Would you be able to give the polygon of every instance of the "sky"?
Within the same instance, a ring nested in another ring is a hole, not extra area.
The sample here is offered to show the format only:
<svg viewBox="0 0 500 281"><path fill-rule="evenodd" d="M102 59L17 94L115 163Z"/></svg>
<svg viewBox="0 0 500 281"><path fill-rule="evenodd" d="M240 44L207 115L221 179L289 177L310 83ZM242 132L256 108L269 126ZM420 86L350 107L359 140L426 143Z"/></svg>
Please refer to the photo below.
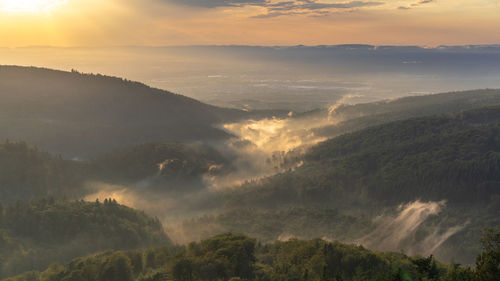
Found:
<svg viewBox="0 0 500 281"><path fill-rule="evenodd" d="M333 0L0 0L0 47L38 46L124 46L213 45L264 45L268 46L356 44L437 46L442 45L486 44L500 44L500 0L355 0L351 1Z"/></svg>

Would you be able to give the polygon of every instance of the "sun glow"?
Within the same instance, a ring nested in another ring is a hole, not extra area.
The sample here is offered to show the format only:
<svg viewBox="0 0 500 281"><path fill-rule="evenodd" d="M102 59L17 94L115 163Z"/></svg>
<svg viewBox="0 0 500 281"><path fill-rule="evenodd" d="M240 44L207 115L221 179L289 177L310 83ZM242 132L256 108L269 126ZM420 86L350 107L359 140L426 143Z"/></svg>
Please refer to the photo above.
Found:
<svg viewBox="0 0 500 281"><path fill-rule="evenodd" d="M66 0L0 0L0 9L5 12L20 13L47 13L53 10L66 2Z"/></svg>

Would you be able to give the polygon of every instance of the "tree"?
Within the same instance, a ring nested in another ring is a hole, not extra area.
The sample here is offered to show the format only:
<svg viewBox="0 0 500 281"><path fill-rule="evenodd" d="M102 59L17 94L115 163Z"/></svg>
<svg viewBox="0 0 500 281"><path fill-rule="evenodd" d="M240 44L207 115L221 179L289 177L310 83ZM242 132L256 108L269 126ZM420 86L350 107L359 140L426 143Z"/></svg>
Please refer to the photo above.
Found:
<svg viewBox="0 0 500 281"><path fill-rule="evenodd" d="M483 250L481 254L477 257L476 262L476 280L481 281L500 281L500 229L493 229L489 228L484 230L483 235L481 242Z"/></svg>
<svg viewBox="0 0 500 281"><path fill-rule="evenodd" d="M133 281L134 279L130 260L127 256L122 253L115 253L110 257L108 261L105 265L103 270L101 273L101 280L110 281Z"/></svg>
<svg viewBox="0 0 500 281"><path fill-rule="evenodd" d="M463 267L456 263L452 263L450 268L447 273L445 280L450 281L466 281L473 280L474 278L473 272L470 267Z"/></svg>
<svg viewBox="0 0 500 281"><path fill-rule="evenodd" d="M193 274L194 266L193 262L189 259L185 259L183 258L175 263L172 270L173 277L175 281L189 281L193 280Z"/></svg>
<svg viewBox="0 0 500 281"><path fill-rule="evenodd" d="M433 255L428 256L430 257L424 258L418 258L414 260L412 260L412 263L417 266L417 270L422 278L423 277L433 280L431 279L433 279L439 276L439 272L435 261Z"/></svg>

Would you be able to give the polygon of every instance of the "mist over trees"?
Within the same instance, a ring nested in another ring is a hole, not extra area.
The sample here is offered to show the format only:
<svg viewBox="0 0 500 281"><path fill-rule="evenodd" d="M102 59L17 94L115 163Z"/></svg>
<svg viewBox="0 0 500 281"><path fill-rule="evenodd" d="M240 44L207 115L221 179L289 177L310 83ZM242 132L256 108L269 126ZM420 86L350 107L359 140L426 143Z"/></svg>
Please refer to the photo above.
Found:
<svg viewBox="0 0 500 281"><path fill-rule="evenodd" d="M498 229L487 230L480 245L480 229L499 225L500 195L500 91L484 90L415 97L349 106L345 105L288 116L291 125L280 127L271 121L268 128L249 127L258 137L262 130L286 130L294 124L300 124L298 138L308 135L329 140L297 147L292 151L273 151L260 169L270 171L255 179L231 178L223 188L212 183L229 175L242 175L258 166L251 156L260 147L243 136L237 137L213 125L249 118L269 117L274 112L247 112L210 106L188 98L126 80L98 75L30 68L0 66L0 130L4 139L0 144L0 277L10 280L56 281L107 280L153 281L161 280L494 280L498 277ZM406 211L415 213L414 226L399 241L377 240L367 245L396 243L401 253L373 251L361 246L387 219L390 231L401 224L390 224ZM401 252L412 248L417 253L425 252L424 245L437 246L423 256L410 257ZM148 214L119 204L122 199L132 206L139 200ZM456 261L476 266L447 265L451 257ZM437 237L445 239L434 243L424 243ZM171 240L187 242L176 246ZM338 240L357 245L341 244Z"/></svg>

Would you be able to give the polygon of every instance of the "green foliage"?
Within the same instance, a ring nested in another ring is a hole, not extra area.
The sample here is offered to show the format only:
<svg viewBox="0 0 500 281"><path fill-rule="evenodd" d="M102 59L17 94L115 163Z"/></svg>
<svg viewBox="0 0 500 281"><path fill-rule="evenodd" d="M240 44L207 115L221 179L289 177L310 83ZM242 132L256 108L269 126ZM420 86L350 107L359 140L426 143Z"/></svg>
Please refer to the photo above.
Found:
<svg viewBox="0 0 500 281"><path fill-rule="evenodd" d="M69 280L86 281L162 281L166 280L181 281L251 280L262 281L338 281L342 280L363 281L375 280L384 281L467 281L483 280L494 281L499 280L497 259L493 265L483 266L484 255L498 254L498 230L488 230L483 239L484 251L478 258L478 267L473 269L456 264L444 265L435 260L433 256L425 257L409 257L403 254L377 252L366 249L361 246L349 245L317 239L306 241L294 239L282 242L278 241L273 243L263 245L244 235L225 234L185 246L166 246L144 250L120 251L110 251L84 258L74 259L66 268L56 263L43 272L29 272L3 281L65 281Z"/></svg>
<svg viewBox="0 0 500 281"><path fill-rule="evenodd" d="M254 183L228 195L228 203L233 205L270 206L306 204L358 204L363 205L374 201L393 204L397 204L418 199L439 201L444 199L454 203L488 203L492 197L499 194L500 176L500 107L492 107L453 116L430 117L394 122L338 137L315 146L305 157L304 165L292 172L288 172Z"/></svg>
<svg viewBox="0 0 500 281"><path fill-rule="evenodd" d="M41 151L22 142L14 142L6 141L0 143L0 203L7 203L19 200L29 201L31 199L51 196L61 198L65 197L70 198L75 198L83 193L79 188L84 177L84 171L83 167L80 163L72 161L64 160Z"/></svg>
<svg viewBox="0 0 500 281"><path fill-rule="evenodd" d="M447 274L445 280L454 281L467 281L474 280L475 277L475 273L471 268L467 267L463 267L458 264L452 263L452 264L449 269Z"/></svg>
<svg viewBox="0 0 500 281"><path fill-rule="evenodd" d="M17 203L6 207L1 217L0 232L0 261L2 261L0 269L0 276L10 275L30 269L41 269L54 261L65 262L78 256L89 254L106 249L127 249L157 245L169 242L158 219L152 218L143 213L118 204L113 200L105 200L109 203L104 204L90 203L81 201L69 202L50 200L39 200L27 204ZM142 271L136 256L130 255L130 259L138 271Z"/></svg>
<svg viewBox="0 0 500 281"><path fill-rule="evenodd" d="M309 241L291 240L284 242L277 242L270 245L263 246L259 253L262 260L263 267L269 266L273 268L273 272L269 277L270 280L382 280L383 277L391 274L391 265L388 259L378 253L367 250L361 247L345 245L335 242L331 243L318 239Z"/></svg>
<svg viewBox="0 0 500 281"><path fill-rule="evenodd" d="M433 255L428 256L430 257L424 258L417 258L411 261L417 268L418 274L419 272L419 279L426 278L431 280L436 278L439 276L439 272L437 268L436 262L433 257Z"/></svg>
<svg viewBox="0 0 500 281"><path fill-rule="evenodd" d="M472 263L479 251L478 242L481 228L500 224L498 209L500 203L500 107L495 106L464 112L458 114L418 118L384 124L341 136L319 144L311 149L303 158L304 166L267 178L245 184L240 188L228 191L224 195L226 211L214 217L206 217L194 222L187 223L188 229L207 229L234 231L243 231L267 242L284 234L307 239L322 236L344 239L348 236L352 239L360 238L370 230L370 220L390 208L395 209L398 205L416 200L429 201L447 200L446 208L436 217L430 217L422 227L422 233L432 233L431 226L450 227L470 222L465 229L448 239L440 248L440 256L455 257L462 263ZM335 208L339 214L328 214L322 210ZM300 211L290 212L293 208Z"/></svg>
<svg viewBox="0 0 500 281"><path fill-rule="evenodd" d="M370 251L359 246L349 245L317 239L308 241L292 240L262 245L256 245L255 240L242 235L224 234L196 243L192 243L186 246L167 246L145 250L107 252L86 258L75 259L66 267L55 264L42 273L32 272L5 280L12 281L23 280L29 276L34 281L63 281L67 280L90 281L134 280L141 281L162 281L166 280L183 281L208 281L225 280L236 281L240 280L279 281L301 280L305 281L374 280L386 281L391 280L459 280L457 279L446 279L449 274L446 267L434 262L436 269L435 274L419 279L422 275L418 266L412 263L413 259L401 254ZM144 262L140 271L130 257L138 253ZM456 269L463 269L458 265Z"/></svg>
<svg viewBox="0 0 500 281"><path fill-rule="evenodd" d="M342 214L338 210L325 207L291 207L291 208L275 210L237 208L228 210L217 215L209 216L203 216L197 219L185 221L182 226L186 236L191 240L197 240L203 238L199 235L210 236L223 232L245 233L267 243L277 240L283 235L288 235L308 239L314 238L320 236L331 237L335 237L340 240L348 240L366 234L372 225L371 217L361 214L358 216Z"/></svg>
<svg viewBox="0 0 500 281"><path fill-rule="evenodd" d="M341 105L333 112L329 112L329 117L334 120L338 119L343 121L337 124L327 126L314 130L315 134L331 138L344 134L387 123L399 120L403 120L411 118L429 116L443 114L455 114L464 111L471 110L491 105L500 104L500 91L492 89L486 89L482 90L476 90L406 97L378 102L357 104L353 105Z"/></svg>
<svg viewBox="0 0 500 281"><path fill-rule="evenodd" d="M175 280L184 281L189 281L193 280L193 273L195 269L194 266L195 266L193 261L189 259L184 258L176 261L172 267L172 273L173 277Z"/></svg>
<svg viewBox="0 0 500 281"><path fill-rule="evenodd" d="M164 143L152 143L130 146L108 153L87 161L76 161L66 160L42 151L23 142L6 142L0 142L0 203L6 204L20 200L25 202L42 198L71 199L81 198L88 194L91 190L85 188L84 183L90 180L127 184L148 181L148 185L157 186L166 190L170 189L179 190L179 186L204 187L203 176L207 174L213 175L231 172L231 162L214 149L209 146L198 144Z"/></svg>
<svg viewBox="0 0 500 281"><path fill-rule="evenodd" d="M159 181L163 179L173 182L178 181L190 181L199 180L201 185L202 176L210 171L212 167L229 163L218 151L208 146L199 144L163 143L148 143L126 147L99 156L89 162L93 175L98 178L109 181L129 183L157 177L153 180Z"/></svg>
<svg viewBox="0 0 500 281"><path fill-rule="evenodd" d="M120 254L114 253L105 263L99 274L92 279L96 280L100 279L102 280L117 281L133 281L133 275L132 271L131 262L129 258L124 254Z"/></svg>
<svg viewBox="0 0 500 281"><path fill-rule="evenodd" d="M483 238L481 242L483 248L483 252L477 257L476 263L477 281L496 281L500 280L500 229L485 229Z"/></svg>

